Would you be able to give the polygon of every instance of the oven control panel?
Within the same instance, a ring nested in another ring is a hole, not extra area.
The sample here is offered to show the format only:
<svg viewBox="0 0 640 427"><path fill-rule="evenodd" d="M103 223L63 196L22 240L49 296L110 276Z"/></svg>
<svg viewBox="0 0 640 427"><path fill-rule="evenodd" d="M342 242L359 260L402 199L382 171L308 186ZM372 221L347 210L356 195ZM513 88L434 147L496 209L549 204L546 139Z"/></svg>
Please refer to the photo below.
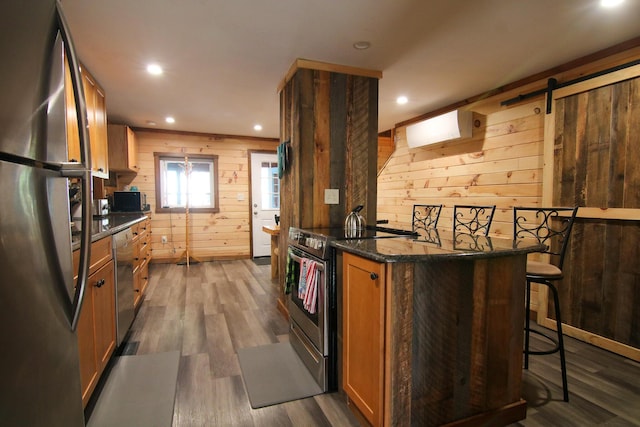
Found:
<svg viewBox="0 0 640 427"><path fill-rule="evenodd" d="M329 237L321 234L315 233L312 231L290 227L288 239L290 245L292 245L321 259L327 259L329 246Z"/></svg>

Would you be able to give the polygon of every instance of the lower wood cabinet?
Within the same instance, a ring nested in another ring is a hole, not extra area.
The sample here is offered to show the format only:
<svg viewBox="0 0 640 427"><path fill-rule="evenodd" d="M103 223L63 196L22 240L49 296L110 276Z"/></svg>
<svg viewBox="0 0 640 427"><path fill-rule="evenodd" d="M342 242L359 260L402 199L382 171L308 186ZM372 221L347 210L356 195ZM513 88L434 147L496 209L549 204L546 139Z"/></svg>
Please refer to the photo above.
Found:
<svg viewBox="0 0 640 427"><path fill-rule="evenodd" d="M390 426L418 425L427 427L444 425L469 426L485 425L496 426L509 425L526 417L526 403L522 398L522 362L526 253L502 250L492 256L476 256L476 251L460 255L454 251L415 262L392 262L382 263L348 252L342 252L342 323L342 386L348 398L349 405L363 425ZM513 242L505 240L501 243L496 239L493 244L509 248ZM443 241L441 251L449 244Z"/></svg>
<svg viewBox="0 0 640 427"><path fill-rule="evenodd" d="M137 224L132 227L133 239L133 276L134 298L134 307L137 308L141 302L149 280L148 267L151 257L150 243L151 239L151 229L150 227L151 221L148 216L145 220Z"/></svg>
<svg viewBox="0 0 640 427"><path fill-rule="evenodd" d="M343 262L343 388L351 402L372 426L383 426L385 349L385 294L386 290L385 275L385 265L345 252Z"/></svg>
<svg viewBox="0 0 640 427"><path fill-rule="evenodd" d="M112 257L112 238L109 236L92 244L89 277L77 329L83 406L85 406L94 390L99 379L116 347L116 322L114 264ZM73 257L76 270L79 263L79 251L75 251Z"/></svg>

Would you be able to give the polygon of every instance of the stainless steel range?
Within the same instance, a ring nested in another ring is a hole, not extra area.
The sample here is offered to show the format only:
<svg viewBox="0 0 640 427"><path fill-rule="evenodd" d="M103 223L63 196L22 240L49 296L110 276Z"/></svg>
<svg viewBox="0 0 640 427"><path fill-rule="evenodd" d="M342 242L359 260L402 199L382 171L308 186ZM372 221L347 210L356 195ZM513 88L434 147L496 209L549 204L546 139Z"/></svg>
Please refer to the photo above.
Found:
<svg viewBox="0 0 640 427"><path fill-rule="evenodd" d="M289 244L288 255L292 277L288 278L292 283L289 301L290 331L290 340L291 344L316 380L323 391L328 391L337 389L336 364L336 304L335 267L335 252L330 245L332 237L326 233L320 231L304 230L290 227L288 240ZM315 261L317 293L314 307L305 306L304 298L299 292L300 273L305 269L303 264L308 260Z"/></svg>
<svg viewBox="0 0 640 427"><path fill-rule="evenodd" d="M336 252L332 245L334 240L361 239L373 239L416 236L413 232L379 227L371 227L354 233L341 228L325 228L303 229L290 227L288 237L288 257L292 273L289 279L292 284L289 296L290 340L292 346L310 371L323 391L332 391L337 389L338 378L337 331L337 291ZM304 298L299 292L300 272L304 270L303 264L310 260L315 262L317 286L317 298L313 307L305 306Z"/></svg>

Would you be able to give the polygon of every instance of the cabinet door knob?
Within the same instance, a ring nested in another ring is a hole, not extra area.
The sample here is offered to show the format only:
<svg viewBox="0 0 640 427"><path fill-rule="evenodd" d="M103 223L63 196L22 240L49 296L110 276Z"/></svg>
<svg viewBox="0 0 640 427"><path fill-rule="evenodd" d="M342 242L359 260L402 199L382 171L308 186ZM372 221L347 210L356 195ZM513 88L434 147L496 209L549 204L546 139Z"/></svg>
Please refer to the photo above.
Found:
<svg viewBox="0 0 640 427"><path fill-rule="evenodd" d="M98 280L96 284L96 287L100 288L101 287L105 284L105 279L100 279L102 280Z"/></svg>
<svg viewBox="0 0 640 427"><path fill-rule="evenodd" d="M378 276L376 273L372 272L371 271L370 276L371 280L375 280L379 277Z"/></svg>

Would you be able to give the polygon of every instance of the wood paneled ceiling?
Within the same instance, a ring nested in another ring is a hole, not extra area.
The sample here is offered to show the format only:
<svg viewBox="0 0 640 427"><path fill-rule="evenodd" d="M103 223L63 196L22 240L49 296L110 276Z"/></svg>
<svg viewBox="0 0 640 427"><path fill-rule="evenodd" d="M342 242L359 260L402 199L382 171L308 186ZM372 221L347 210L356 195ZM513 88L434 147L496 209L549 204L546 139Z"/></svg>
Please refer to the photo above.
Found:
<svg viewBox="0 0 640 427"><path fill-rule="evenodd" d="M602 10L596 0L447 0L139 0L61 0L82 60L106 91L109 121L139 127L151 127L147 121L157 122L154 127L195 132L272 137L279 137L279 102L277 87L296 58L306 59L382 71L379 101L379 131L389 130L395 124L639 36L640 0L628 0L617 10ZM153 79L144 71L148 62L156 62L164 67L164 74ZM368 50L355 50L353 44L365 40L372 44ZM406 95L410 102L401 106L394 102L399 95ZM173 115L177 122L171 126L163 121L166 115ZM254 123L261 123L264 129L258 133L253 130Z"/></svg>

